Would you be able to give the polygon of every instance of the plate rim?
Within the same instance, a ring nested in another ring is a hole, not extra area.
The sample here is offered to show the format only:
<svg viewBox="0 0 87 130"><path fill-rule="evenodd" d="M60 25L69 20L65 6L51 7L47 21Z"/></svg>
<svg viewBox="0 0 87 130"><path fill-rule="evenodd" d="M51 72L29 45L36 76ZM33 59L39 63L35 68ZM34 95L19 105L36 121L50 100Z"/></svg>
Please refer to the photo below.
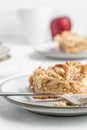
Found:
<svg viewBox="0 0 87 130"><path fill-rule="evenodd" d="M25 102L22 100L23 101L18 101L11 98L9 97L11 96L3 96L3 98L4 98L8 101L16 105L20 106L30 107L28 106L41 108L45 108L49 109L47 108L54 109L78 109L87 108L87 106L69 106L65 107L51 106L39 104L29 103L31 102L27 103L29 102ZM29 76L30 74L29 75L27 74L28 75L17 76L13 78L8 79L6 80L1 83L0 84L0 92L4 92L2 90L2 88L4 84L13 80L15 80L19 78L19 79L25 77ZM26 105L27 106L25 106L25 105Z"/></svg>

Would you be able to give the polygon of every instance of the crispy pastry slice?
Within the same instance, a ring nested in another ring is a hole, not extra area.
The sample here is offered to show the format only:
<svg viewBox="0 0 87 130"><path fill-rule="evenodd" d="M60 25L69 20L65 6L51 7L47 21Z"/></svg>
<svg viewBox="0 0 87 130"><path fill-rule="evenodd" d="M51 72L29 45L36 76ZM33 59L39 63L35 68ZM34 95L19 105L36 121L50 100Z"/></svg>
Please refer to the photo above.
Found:
<svg viewBox="0 0 87 130"><path fill-rule="evenodd" d="M83 65L79 62L74 62L68 61L64 64L57 64L53 66L51 66L46 69L45 69L41 67L37 68L30 77L29 80L29 86L33 92L38 93L45 93L62 94L70 94L81 93L85 93L87 92L87 88L85 84L84 86L83 80L87 75L87 64Z"/></svg>

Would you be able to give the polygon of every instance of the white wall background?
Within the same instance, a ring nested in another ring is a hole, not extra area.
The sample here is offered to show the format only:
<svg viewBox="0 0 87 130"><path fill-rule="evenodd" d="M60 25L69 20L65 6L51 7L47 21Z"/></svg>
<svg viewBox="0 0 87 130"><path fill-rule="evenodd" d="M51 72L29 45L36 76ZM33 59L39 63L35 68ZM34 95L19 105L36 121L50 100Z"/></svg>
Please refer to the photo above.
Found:
<svg viewBox="0 0 87 130"><path fill-rule="evenodd" d="M20 9L21 8L28 8L37 6L41 6L46 5L53 6L53 8L55 8L62 14L70 15L73 21L73 27L74 31L78 32L84 35L87 35L87 0L0 0L0 39L10 39L10 40L12 39L16 40L20 39L20 29L18 17L16 15L16 10Z"/></svg>

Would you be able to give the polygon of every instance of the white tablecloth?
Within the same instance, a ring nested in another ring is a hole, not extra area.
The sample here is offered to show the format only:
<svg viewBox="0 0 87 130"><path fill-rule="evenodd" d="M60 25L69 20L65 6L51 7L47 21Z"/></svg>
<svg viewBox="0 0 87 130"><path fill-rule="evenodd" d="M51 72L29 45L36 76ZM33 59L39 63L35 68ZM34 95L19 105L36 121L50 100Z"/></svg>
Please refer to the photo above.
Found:
<svg viewBox="0 0 87 130"><path fill-rule="evenodd" d="M80 129L78 130L86 129L87 127L87 116L69 117L56 117L46 116L35 114L19 108L16 106L6 101L1 97L0 100L0 130L59 130L57 129L64 130L75 130ZM2 79L0 79L0 83L8 78L13 77L17 75L23 75L31 73L33 70L39 66L42 66L47 67L47 66L55 64L60 62L61 63L66 62L64 61L60 61L56 59L56 60L49 59L39 56L41 55L36 55L31 47L27 45L16 45L18 44L13 45L9 44L9 46L11 49L11 53L16 60L18 64L20 69L19 70L16 74L9 76L11 77L6 77ZM83 63L86 63L87 61L87 60L82 60Z"/></svg>

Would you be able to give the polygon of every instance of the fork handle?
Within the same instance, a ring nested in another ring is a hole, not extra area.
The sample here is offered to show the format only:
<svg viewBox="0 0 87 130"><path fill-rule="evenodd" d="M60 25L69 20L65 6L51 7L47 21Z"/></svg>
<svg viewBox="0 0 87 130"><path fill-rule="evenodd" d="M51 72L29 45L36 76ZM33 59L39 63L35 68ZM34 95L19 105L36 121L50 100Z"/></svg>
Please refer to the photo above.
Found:
<svg viewBox="0 0 87 130"><path fill-rule="evenodd" d="M16 92L2 92L1 91L0 96L60 96L57 94L47 94L35 93L28 93L22 92L24 93L20 92L22 93Z"/></svg>

